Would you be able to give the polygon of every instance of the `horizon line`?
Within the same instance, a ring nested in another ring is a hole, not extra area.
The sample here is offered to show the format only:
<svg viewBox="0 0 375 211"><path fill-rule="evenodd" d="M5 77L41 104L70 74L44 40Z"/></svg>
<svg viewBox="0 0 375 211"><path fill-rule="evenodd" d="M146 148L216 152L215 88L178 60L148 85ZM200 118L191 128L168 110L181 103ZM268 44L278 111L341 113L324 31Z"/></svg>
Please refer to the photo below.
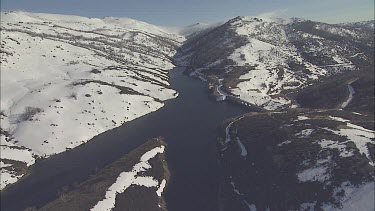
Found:
<svg viewBox="0 0 375 211"><path fill-rule="evenodd" d="M8 10L4 10L0 8L0 13L7 12L19 12L32 13L47 14L60 15L73 16L89 18L95 18L99 19L110 18L125 18L146 23L151 25L163 27L183 27L190 26L192 25L201 23L202 24L212 24L222 22L227 22L235 18L240 17L253 17L267 19L279 19L283 20L294 19L299 19L303 20L329 24L338 24L353 23L357 23L375 21L375 17L372 19L362 20L356 21L332 22L331 23L300 17L280 17L276 16L270 17L262 17L261 18L262 14L254 15L239 15L235 16L222 20L211 21L205 22L206 21L199 22L195 22L185 25L163 25L151 23L147 21L141 20L126 16L88 16L76 14L66 13L59 13L41 12L29 11L24 9Z"/></svg>

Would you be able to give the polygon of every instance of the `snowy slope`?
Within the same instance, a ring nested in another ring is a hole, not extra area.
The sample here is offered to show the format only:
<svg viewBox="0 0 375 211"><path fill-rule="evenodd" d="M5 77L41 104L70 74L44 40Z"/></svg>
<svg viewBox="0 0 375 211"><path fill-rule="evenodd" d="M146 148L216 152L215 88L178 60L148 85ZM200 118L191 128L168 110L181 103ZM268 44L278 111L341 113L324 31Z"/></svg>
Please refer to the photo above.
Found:
<svg viewBox="0 0 375 211"><path fill-rule="evenodd" d="M224 210L247 210L248 205L252 204L262 211L267 207L274 210L374 210L374 158L375 134L372 117L341 110L292 109L282 112L249 113L235 119L223 125L221 135L218 139L220 154L220 166L225 177L222 198Z"/></svg>
<svg viewBox="0 0 375 211"><path fill-rule="evenodd" d="M1 163L1 189L14 182L25 173L24 169L33 164L36 158L49 156L76 147L97 135L146 114L157 110L163 106L163 102L177 96L177 92L169 88L168 72L173 66L171 59L180 43L185 38L167 32L155 26L139 21L123 18L108 18L100 19L61 15L18 12L1 12Z"/></svg>
<svg viewBox="0 0 375 211"><path fill-rule="evenodd" d="M293 106L293 101L288 95L330 76L345 72L359 70L361 66L373 64L373 31L368 28L358 28L327 24L298 19L282 20L239 16L225 23L198 37L190 39L185 43L180 53L182 62L188 66L190 70L201 73L209 77L214 76L224 80L224 89L242 100L257 106L270 110L285 108Z"/></svg>

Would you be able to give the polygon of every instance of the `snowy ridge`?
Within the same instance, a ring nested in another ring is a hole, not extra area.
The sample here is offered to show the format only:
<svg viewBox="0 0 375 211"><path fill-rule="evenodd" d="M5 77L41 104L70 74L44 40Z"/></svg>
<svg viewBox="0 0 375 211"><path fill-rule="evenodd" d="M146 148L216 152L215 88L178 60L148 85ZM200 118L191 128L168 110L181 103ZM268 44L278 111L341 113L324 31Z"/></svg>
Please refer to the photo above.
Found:
<svg viewBox="0 0 375 211"><path fill-rule="evenodd" d="M79 146L99 134L146 114L157 110L164 105L164 101L177 97L178 93L168 87L168 71L174 67L170 59L184 38L146 23L124 18L107 18L101 19L62 15L16 12L1 12L1 147L1 161L11 166L1 167L1 189L20 178L23 174L15 170L16 165L25 168L33 164L38 157L46 157Z"/></svg>
<svg viewBox="0 0 375 211"><path fill-rule="evenodd" d="M114 184L109 187L105 195L105 199L99 202L90 210L95 211L95 210L100 211L108 210L109 211L115 208L116 196L118 194L125 192L131 185L135 185L149 187L158 187L156 193L159 197L161 196L167 180L164 180L160 183L152 177L148 176L138 176L140 173L152 168L148 161L153 158L158 154L164 153L165 146L160 146L162 147L157 147L143 154L141 158L139 163L135 164L131 172L122 172L119 176Z"/></svg>

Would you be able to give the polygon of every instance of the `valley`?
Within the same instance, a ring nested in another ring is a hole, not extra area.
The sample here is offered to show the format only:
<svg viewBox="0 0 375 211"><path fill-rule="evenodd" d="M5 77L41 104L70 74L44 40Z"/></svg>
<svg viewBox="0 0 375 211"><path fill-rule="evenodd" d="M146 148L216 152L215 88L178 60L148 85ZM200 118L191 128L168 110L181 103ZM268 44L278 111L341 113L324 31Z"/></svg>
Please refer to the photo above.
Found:
<svg viewBox="0 0 375 211"><path fill-rule="evenodd" d="M179 29L157 26L126 18L98 18L19 12L1 12L1 210L88 210L96 206L104 210L372 210L373 202L375 138L374 127L374 58L373 21L349 24L329 24L294 18L289 20L239 16L219 24L197 24ZM148 160L144 156L154 149L155 153ZM139 198L147 198L146 204Z"/></svg>

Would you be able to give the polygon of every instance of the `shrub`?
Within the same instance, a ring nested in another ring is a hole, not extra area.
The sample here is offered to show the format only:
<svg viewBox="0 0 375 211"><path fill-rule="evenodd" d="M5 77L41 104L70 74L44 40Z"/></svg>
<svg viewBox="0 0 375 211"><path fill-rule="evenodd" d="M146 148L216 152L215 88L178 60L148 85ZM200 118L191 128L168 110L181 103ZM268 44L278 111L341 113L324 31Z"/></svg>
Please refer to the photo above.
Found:
<svg viewBox="0 0 375 211"><path fill-rule="evenodd" d="M100 74L102 72L97 69L93 69L89 72L96 74Z"/></svg>
<svg viewBox="0 0 375 211"><path fill-rule="evenodd" d="M4 116L4 117L8 116L6 115L4 110L1 110L0 113L0 117Z"/></svg>
<svg viewBox="0 0 375 211"><path fill-rule="evenodd" d="M68 65L75 65L81 63L79 61L75 60L68 62Z"/></svg>
<svg viewBox="0 0 375 211"><path fill-rule="evenodd" d="M36 114L42 112L42 109L40 108L33 107L27 106L29 107L26 107L24 112L19 116L19 122L21 122L31 120L32 117Z"/></svg>
<svg viewBox="0 0 375 211"><path fill-rule="evenodd" d="M68 96L68 98L77 100L77 93L73 92Z"/></svg>

